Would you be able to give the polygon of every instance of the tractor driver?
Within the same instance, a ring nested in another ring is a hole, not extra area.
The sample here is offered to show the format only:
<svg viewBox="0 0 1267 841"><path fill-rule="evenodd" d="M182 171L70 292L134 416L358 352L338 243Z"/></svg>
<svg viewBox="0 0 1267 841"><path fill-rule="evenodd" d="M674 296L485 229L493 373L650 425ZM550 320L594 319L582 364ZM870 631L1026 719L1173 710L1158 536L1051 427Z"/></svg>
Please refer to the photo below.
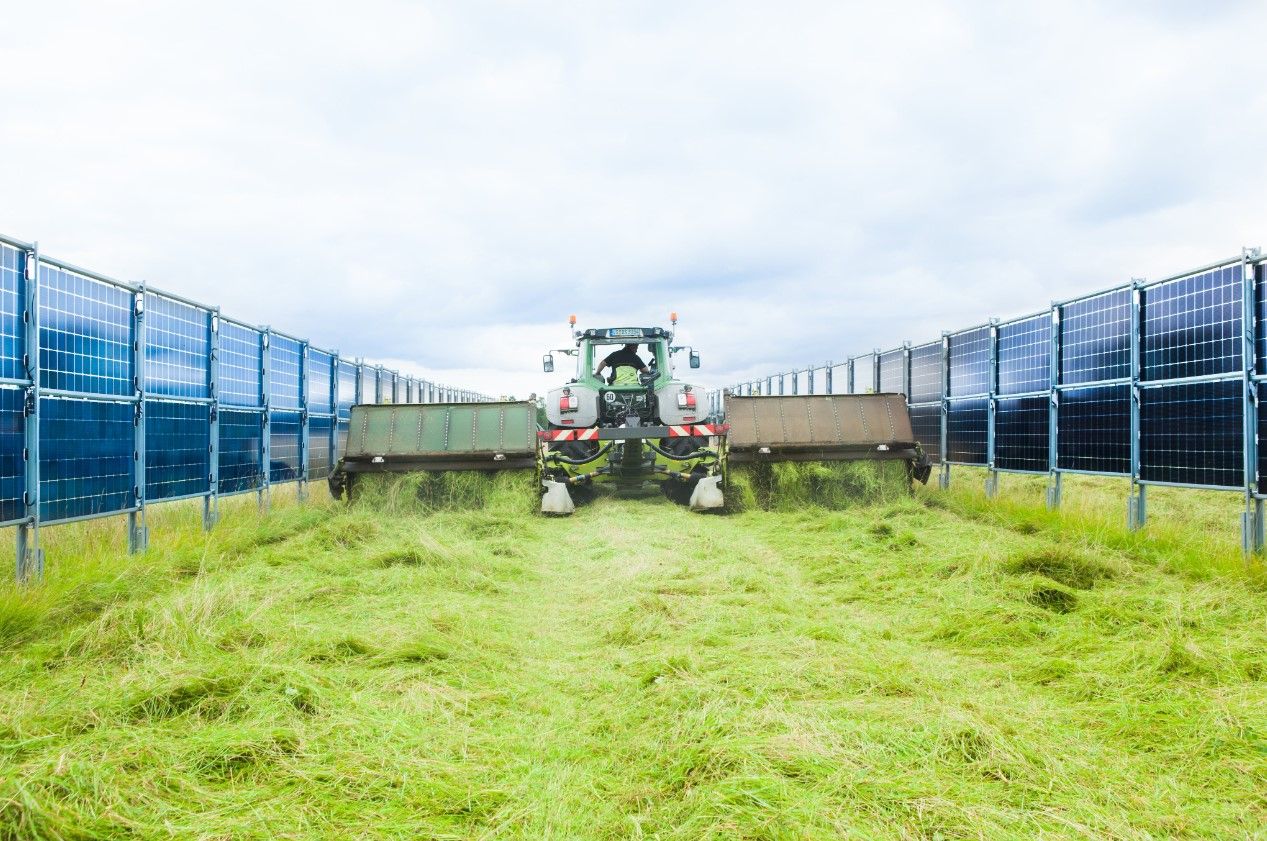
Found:
<svg viewBox="0 0 1267 841"><path fill-rule="evenodd" d="M596 374L601 378L603 370L609 367L612 368L612 376L607 380L608 384L616 384L618 379L622 379L619 368L631 368L638 373L646 373L649 369L637 354L638 344L625 344L620 350L615 351L604 358L596 370Z"/></svg>

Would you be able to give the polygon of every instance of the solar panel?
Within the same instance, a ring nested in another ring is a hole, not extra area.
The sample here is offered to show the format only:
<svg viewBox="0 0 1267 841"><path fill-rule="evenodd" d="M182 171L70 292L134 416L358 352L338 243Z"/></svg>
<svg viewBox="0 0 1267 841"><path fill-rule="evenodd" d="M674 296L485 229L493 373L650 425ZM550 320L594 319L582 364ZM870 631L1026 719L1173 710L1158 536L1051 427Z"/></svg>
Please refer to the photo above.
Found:
<svg viewBox="0 0 1267 841"><path fill-rule="evenodd" d="M315 480L327 478L330 472L331 464L331 443L330 438L333 419L329 417L311 416L309 420L309 478Z"/></svg>
<svg viewBox="0 0 1267 841"><path fill-rule="evenodd" d="M1255 307L1257 316L1256 327L1256 366L1258 374L1267 374L1267 263L1255 266Z"/></svg>
<svg viewBox="0 0 1267 841"><path fill-rule="evenodd" d="M1232 373L1242 369L1242 283L1240 265L1236 264L1146 288L1142 291L1140 343L1142 354L1141 379L1162 380Z"/></svg>
<svg viewBox="0 0 1267 841"><path fill-rule="evenodd" d="M949 396L967 396L985 394L990 391L990 344L991 340L989 327L980 327L949 336Z"/></svg>
<svg viewBox="0 0 1267 841"><path fill-rule="evenodd" d="M947 422L947 461L964 464L986 464L988 444L988 398L981 397L950 400Z"/></svg>
<svg viewBox="0 0 1267 841"><path fill-rule="evenodd" d="M147 399L145 403L146 489L147 500L167 499L210 492L210 407L206 404Z"/></svg>
<svg viewBox="0 0 1267 841"><path fill-rule="evenodd" d="M1140 391L1140 475L1143 480L1201 485L1233 487L1243 484L1243 466L1243 384L1239 379L1144 388Z"/></svg>
<svg viewBox="0 0 1267 841"><path fill-rule="evenodd" d="M875 371L876 355L872 353L858 357L853 360L854 369L853 376L853 393L871 393L876 391L876 376Z"/></svg>
<svg viewBox="0 0 1267 841"><path fill-rule="evenodd" d="M276 409L300 409L301 381L302 345L299 341L275 334L270 337L269 358L269 383L270 407Z"/></svg>
<svg viewBox="0 0 1267 841"><path fill-rule="evenodd" d="M940 462L941 434L941 416L942 408L940 403L934 404L914 405L909 408L914 435L924 452L932 462Z"/></svg>
<svg viewBox="0 0 1267 841"><path fill-rule="evenodd" d="M338 391L337 414L342 418L347 418L350 414L351 407L356 403L357 391L357 365L344 360L338 360Z"/></svg>
<svg viewBox="0 0 1267 841"><path fill-rule="evenodd" d="M831 394L844 394L848 392L848 364L844 363L838 365L832 366L831 371L832 389Z"/></svg>
<svg viewBox="0 0 1267 841"><path fill-rule="evenodd" d="M1058 468L1112 474L1130 474L1131 397L1129 385L1110 385L1066 390L1061 392L1058 413Z"/></svg>
<svg viewBox="0 0 1267 841"><path fill-rule="evenodd" d="M310 348L308 356L308 366L307 373L308 385L307 406L310 413L329 414L333 412L331 396L333 368L333 358L331 354Z"/></svg>
<svg viewBox="0 0 1267 841"><path fill-rule="evenodd" d="M901 348L881 353L879 357L879 391L889 393L905 393L905 350Z"/></svg>
<svg viewBox="0 0 1267 841"><path fill-rule="evenodd" d="M45 522L130 509L135 503L133 491L134 406L129 402L43 397L40 402L40 516Z"/></svg>
<svg viewBox="0 0 1267 841"><path fill-rule="evenodd" d="M998 325L998 394L1021 394L1050 390L1051 326L1051 314L1045 313L1033 317Z"/></svg>
<svg viewBox="0 0 1267 841"><path fill-rule="evenodd" d="M219 445L219 492L225 494L257 489L262 485L262 473L261 469L262 447L263 413L258 411L220 409L218 417Z"/></svg>
<svg viewBox="0 0 1267 841"><path fill-rule="evenodd" d="M196 307L147 291L145 298L144 314L145 334L145 389L147 393L158 396L197 399L210 397L209 370L211 314L208 310Z"/></svg>
<svg viewBox="0 0 1267 841"><path fill-rule="evenodd" d="M24 518L25 514L24 498L25 488L24 470L25 390L19 387L0 387L0 523Z"/></svg>
<svg viewBox="0 0 1267 841"><path fill-rule="evenodd" d="M128 396L134 393L132 377L132 314L134 297L132 291L41 263L39 271L41 287L39 308L41 384L45 388L114 396Z"/></svg>
<svg viewBox="0 0 1267 841"><path fill-rule="evenodd" d="M1130 377L1131 289L1122 288L1061 306L1061 384L1083 384Z"/></svg>
<svg viewBox="0 0 1267 841"><path fill-rule="evenodd" d="M262 407L262 337L260 331L231 322L220 320L218 339L218 399L221 404L245 407Z"/></svg>
<svg viewBox="0 0 1267 841"><path fill-rule="evenodd" d="M1001 398L997 401L995 421L995 467L1001 470L1028 471L1044 472L1048 470L1049 442L1049 398L1045 396Z"/></svg>
<svg viewBox="0 0 1267 841"><path fill-rule="evenodd" d="M25 350L23 315L24 307L26 258L25 252L5 244L0 244L0 377L21 380L27 379L27 373L24 369L22 361Z"/></svg>
<svg viewBox="0 0 1267 841"><path fill-rule="evenodd" d="M270 419L270 451L271 461L269 469L270 481L276 483L289 481L299 478L302 472L301 451L301 414L296 411L272 411Z"/></svg>
<svg viewBox="0 0 1267 841"><path fill-rule="evenodd" d="M942 356L943 344L939 341L913 347L911 351L911 393L909 397L911 403L921 403L941 400L943 387Z"/></svg>
<svg viewBox="0 0 1267 841"><path fill-rule="evenodd" d="M398 403L406 402L404 386L404 378L397 375L393 375L393 402Z"/></svg>

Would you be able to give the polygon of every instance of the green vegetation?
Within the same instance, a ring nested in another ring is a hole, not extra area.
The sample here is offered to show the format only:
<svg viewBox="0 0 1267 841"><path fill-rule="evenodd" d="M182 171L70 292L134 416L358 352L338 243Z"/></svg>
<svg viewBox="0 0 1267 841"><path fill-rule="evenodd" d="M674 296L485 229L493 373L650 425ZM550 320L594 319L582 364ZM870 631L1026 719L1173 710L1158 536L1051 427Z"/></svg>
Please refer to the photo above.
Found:
<svg viewBox="0 0 1267 841"><path fill-rule="evenodd" d="M1042 510L1039 483L1006 478L1002 499L985 501L976 474L958 470L952 492L925 491L863 507L698 516L660 500L601 500L562 521L529 516L506 488L484 488L482 510L464 512L365 497L354 507L280 501L266 518L242 500L209 538L199 532L195 510L179 504L154 512L151 553L129 559L118 521L48 529L49 566L43 587L0 593L0 838L769 838L1261 837L1267 814L1267 581L1239 558L1235 499L1213 495L1155 496L1153 525L1143 536L1122 529L1123 488L1103 480L1066 485L1066 513Z"/></svg>

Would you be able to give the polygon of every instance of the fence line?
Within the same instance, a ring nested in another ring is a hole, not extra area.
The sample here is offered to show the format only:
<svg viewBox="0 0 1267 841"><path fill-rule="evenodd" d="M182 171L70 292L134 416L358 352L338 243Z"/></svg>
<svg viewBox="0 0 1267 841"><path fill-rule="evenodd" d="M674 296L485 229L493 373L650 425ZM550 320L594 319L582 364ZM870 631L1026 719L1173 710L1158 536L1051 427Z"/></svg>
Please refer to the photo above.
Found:
<svg viewBox="0 0 1267 841"><path fill-rule="evenodd" d="M311 345L308 340L222 316L220 309L142 284L125 282L42 255L38 245L0 235L0 527L16 527L16 572L19 582L43 575L40 527L126 513L130 552L144 551L148 542L146 507L154 502L202 498L204 527L215 525L220 497L254 492L266 506L272 486L295 481L302 499L309 482L327 477L340 441L346 436L351 406L358 402L476 402L490 399L476 392L418 379Z"/></svg>
<svg viewBox="0 0 1267 841"><path fill-rule="evenodd" d="M1157 280L1134 279L1129 283L1057 302L1039 313L943 333L940 340L862 354L840 363L828 362L741 383L710 394L712 412L723 415L725 394L836 394L888 391L905 394L917 440L940 468L939 486L948 488L952 464L986 467L986 494L996 493L1000 472L1048 475L1048 506L1059 507L1064 473L1129 477L1127 524L1133 531L1146 525L1147 487L1154 485L1233 491L1245 495L1241 542L1246 553L1263 552L1267 493L1267 447L1259 448L1259 437L1267 432L1267 412L1259 414L1259 402L1267 399L1267 259L1259 249L1243 249L1241 255Z"/></svg>

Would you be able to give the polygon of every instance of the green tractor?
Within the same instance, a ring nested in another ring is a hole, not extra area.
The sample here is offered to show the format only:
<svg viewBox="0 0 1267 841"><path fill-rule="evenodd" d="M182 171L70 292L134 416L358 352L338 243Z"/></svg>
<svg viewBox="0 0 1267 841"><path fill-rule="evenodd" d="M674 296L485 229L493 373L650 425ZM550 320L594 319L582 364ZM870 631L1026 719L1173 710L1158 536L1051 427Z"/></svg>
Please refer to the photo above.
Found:
<svg viewBox="0 0 1267 841"><path fill-rule="evenodd" d="M570 320L573 346L548 352L542 362L546 374L555 371L555 353L575 358L575 376L546 395L543 408L533 401L450 404L386 404L353 406L349 431L329 483L336 497L352 492L357 475L382 472L536 470L543 514L566 515L593 496L599 485L611 486L619 497L638 497L657 493L702 513L723 511L729 465L811 461L900 460L907 463L908 477L926 482L930 468L913 434L903 394L764 396L725 396L725 419L711 415L706 393L675 375L674 358L685 351L690 370L700 367L700 356L692 347L674 344L675 313L669 327L575 328L575 316Z"/></svg>

